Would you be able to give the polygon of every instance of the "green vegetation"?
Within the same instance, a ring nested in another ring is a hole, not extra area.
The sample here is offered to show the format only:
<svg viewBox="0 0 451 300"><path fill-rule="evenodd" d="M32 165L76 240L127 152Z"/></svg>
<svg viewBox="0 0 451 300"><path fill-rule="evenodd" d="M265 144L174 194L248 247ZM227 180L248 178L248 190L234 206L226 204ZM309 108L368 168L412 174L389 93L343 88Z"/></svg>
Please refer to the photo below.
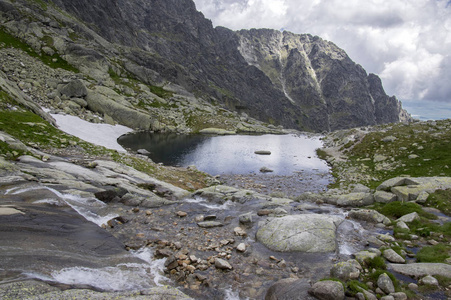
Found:
<svg viewBox="0 0 451 300"><path fill-rule="evenodd" d="M417 258L417 262L428 262L441 263L445 262L446 259L450 257L451 250L451 246L442 244L438 244L438 245L424 247L419 250L416 257Z"/></svg>
<svg viewBox="0 0 451 300"><path fill-rule="evenodd" d="M394 201L395 202L388 203L384 205L378 203L374 205L374 209L378 211L387 217L396 219L410 213L416 212L422 217L429 219L436 219L437 217L433 214L424 211L421 205L412 202L408 202Z"/></svg>
<svg viewBox="0 0 451 300"><path fill-rule="evenodd" d="M386 265L385 260L383 257L378 256L372 259L365 263L367 264L368 269L380 269L384 270L386 269Z"/></svg>
<svg viewBox="0 0 451 300"><path fill-rule="evenodd" d="M348 160L337 167L343 170L355 170L366 175L365 178L359 177L357 182L350 182L354 179L347 180L349 184L356 183L361 183L375 189L381 183L388 179L402 175L409 175L413 177L428 176L451 176L451 153L449 150L451 147L451 122L448 120L441 120L434 123L423 122L408 124L392 124L379 127L380 131L371 132L366 134L364 138L359 142L353 143L348 143L342 147L343 152L348 155ZM375 163L374 159L375 155L380 155L385 157L386 159ZM390 136L396 139L389 141L383 139Z"/></svg>
<svg viewBox="0 0 451 300"><path fill-rule="evenodd" d="M358 293L361 292L362 289L367 290L369 289L367 285L357 280L351 280L346 283L346 288L347 294L351 295L349 296L354 296Z"/></svg>
<svg viewBox="0 0 451 300"><path fill-rule="evenodd" d="M451 216L451 190L449 189L447 190L439 190L435 191L435 193L430 194L425 204L425 206L437 208L438 209L443 213L449 216Z"/></svg>
<svg viewBox="0 0 451 300"><path fill-rule="evenodd" d="M78 74L79 70L69 64L55 52L53 55L49 55L40 50L39 54L28 45L19 39L10 34L2 27L0 27L0 48L14 48L19 49L25 52L32 57L36 58L40 60L45 64L54 69L59 68L74 72ZM53 47L53 39L46 35L43 39L44 44L50 47Z"/></svg>

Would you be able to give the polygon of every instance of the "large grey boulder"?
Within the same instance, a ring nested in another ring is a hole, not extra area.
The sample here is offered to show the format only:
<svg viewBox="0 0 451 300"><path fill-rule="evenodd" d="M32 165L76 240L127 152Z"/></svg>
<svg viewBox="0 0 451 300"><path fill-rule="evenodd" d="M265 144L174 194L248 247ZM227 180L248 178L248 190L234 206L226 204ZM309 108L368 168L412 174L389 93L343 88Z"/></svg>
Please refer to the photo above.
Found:
<svg viewBox="0 0 451 300"><path fill-rule="evenodd" d="M341 300L345 298L344 288L342 284L340 282L336 281L327 280L325 281L320 281L315 283L312 287L309 293L313 294L317 299L324 300Z"/></svg>
<svg viewBox="0 0 451 300"><path fill-rule="evenodd" d="M387 259L389 262L396 263L405 263L405 259L400 255L397 253L392 249L388 249L384 251L383 252L383 257Z"/></svg>
<svg viewBox="0 0 451 300"><path fill-rule="evenodd" d="M444 189L451 188L451 177L418 177L414 178L408 177L397 177L388 180L382 183L377 189L383 191L390 191L397 196L398 200L403 201L413 201L417 199L419 195L424 192L431 193L438 189Z"/></svg>
<svg viewBox="0 0 451 300"><path fill-rule="evenodd" d="M388 276L385 272L378 277L377 284L378 287L387 294L393 293L395 292L395 288L393 283L389 276Z"/></svg>
<svg viewBox="0 0 451 300"><path fill-rule="evenodd" d="M385 225L388 225L392 222L387 217L378 212L374 210L368 209L352 209L348 214L349 217L353 219L361 220L373 223L381 223Z"/></svg>
<svg viewBox="0 0 451 300"><path fill-rule="evenodd" d="M345 262L340 262L336 264L333 265L330 271L330 275L343 281L345 281L359 278L360 274L360 273L363 269L362 268L358 261L354 259L352 259Z"/></svg>
<svg viewBox="0 0 451 300"><path fill-rule="evenodd" d="M335 251L336 247L336 229L343 219L337 216L331 216L315 214L302 214L300 215L292 215L279 218L268 219L258 230L256 236L259 241L270 249L275 251L288 252L308 252L312 253L319 252L328 252Z"/></svg>
<svg viewBox="0 0 451 300"><path fill-rule="evenodd" d="M389 203L397 200L397 196L395 194L379 190L374 193L374 196L375 202L382 203Z"/></svg>
<svg viewBox="0 0 451 300"><path fill-rule="evenodd" d="M369 205L373 203L374 203L374 198L372 194L368 193L351 193L349 194L339 195L336 204L339 206L344 206L359 207Z"/></svg>
<svg viewBox="0 0 451 300"><path fill-rule="evenodd" d="M81 80L77 79L70 82L64 85L62 85L58 86L58 92L63 95L65 95L70 98L82 98L86 96L88 92L87 88Z"/></svg>
<svg viewBox="0 0 451 300"><path fill-rule="evenodd" d="M410 264L388 264L387 267L395 272L405 275L410 276L417 278L422 277L428 275L439 275L447 277L450 277L451 271L451 265L447 264L439 263L414 263Z"/></svg>

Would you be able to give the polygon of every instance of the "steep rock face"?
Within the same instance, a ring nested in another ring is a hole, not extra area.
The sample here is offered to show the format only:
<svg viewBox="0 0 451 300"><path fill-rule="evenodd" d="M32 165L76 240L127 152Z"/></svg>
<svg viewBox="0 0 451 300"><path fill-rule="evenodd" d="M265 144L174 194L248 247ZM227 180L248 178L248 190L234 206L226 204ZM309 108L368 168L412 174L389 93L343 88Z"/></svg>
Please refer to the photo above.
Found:
<svg viewBox="0 0 451 300"><path fill-rule="evenodd" d="M400 116L402 109L395 97L389 97L385 94L379 77L373 74L367 75L364 69L352 61L343 50L331 43L307 34L299 35L288 32L283 32L267 29L239 30L240 42L239 50L248 63L259 68L270 78L272 82L297 108L298 124L303 124L306 129L327 129L332 130L360 126L400 121Z"/></svg>
<svg viewBox="0 0 451 300"><path fill-rule="evenodd" d="M108 80L108 70L112 69L118 74L123 75L127 72L145 83L161 86L168 82L176 83L197 97L226 108L245 112L251 116L267 122L308 131L323 131L397 121L402 110L398 101L387 96L376 76L370 78L362 68L351 61L344 51L332 44L316 37L272 30L256 30L235 32L222 27L213 28L212 23L196 10L193 0L118 0L107 2L100 0L46 0L47 6L23 0L14 1L0 0L0 4L9 14L9 19L21 19L22 24L26 18L19 17L23 10L16 10L12 7L19 4L31 8L39 22L32 25L44 27L63 36L54 39L54 48L70 62L75 63L81 71L100 81ZM30 32L29 25L26 29L10 24L19 37L23 30ZM71 25L69 31L63 27Z"/></svg>

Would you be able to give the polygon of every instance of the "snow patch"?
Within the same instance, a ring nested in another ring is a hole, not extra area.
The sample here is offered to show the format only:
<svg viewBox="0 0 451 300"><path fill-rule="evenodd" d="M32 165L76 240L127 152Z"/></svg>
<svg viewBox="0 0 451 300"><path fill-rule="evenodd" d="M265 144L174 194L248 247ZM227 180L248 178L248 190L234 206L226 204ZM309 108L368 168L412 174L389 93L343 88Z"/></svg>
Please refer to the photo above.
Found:
<svg viewBox="0 0 451 300"><path fill-rule="evenodd" d="M96 145L102 146L109 149L116 150L120 152L127 152L124 148L117 143L118 138L123 135L133 131L132 129L121 125L98 124L90 123L75 116L58 114L50 114L54 118L59 129L69 134Z"/></svg>

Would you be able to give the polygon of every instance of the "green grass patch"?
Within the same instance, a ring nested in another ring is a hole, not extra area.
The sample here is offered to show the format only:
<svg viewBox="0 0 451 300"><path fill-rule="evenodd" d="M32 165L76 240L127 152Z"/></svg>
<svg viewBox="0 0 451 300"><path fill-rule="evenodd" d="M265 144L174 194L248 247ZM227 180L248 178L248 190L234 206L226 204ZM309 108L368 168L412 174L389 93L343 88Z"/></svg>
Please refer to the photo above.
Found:
<svg viewBox="0 0 451 300"><path fill-rule="evenodd" d="M380 269L384 270L386 269L386 265L385 260L383 257L379 256L376 257L368 261L366 264L369 270L370 269Z"/></svg>
<svg viewBox="0 0 451 300"><path fill-rule="evenodd" d="M0 47L9 48L14 48L19 49L25 52L32 57L36 58L40 60L45 64L54 69L59 68L74 72L78 74L79 70L68 63L56 53L52 55L48 55L41 51L38 53L30 47L30 46L14 36L10 34L2 27L0 27ZM53 40L50 36L45 36L43 41L48 47L50 42L53 46Z"/></svg>
<svg viewBox="0 0 451 300"><path fill-rule="evenodd" d="M387 217L396 219L408 214L415 212L419 214L419 216L429 219L437 219L437 216L431 213L425 212L419 204L411 202L393 201L395 202L388 203L384 205L382 204L378 204L374 205L374 209L378 211Z"/></svg>
<svg viewBox="0 0 451 300"><path fill-rule="evenodd" d="M378 130L386 130L385 132L377 131L366 134L362 140L351 147L347 149L348 161L338 166L333 166L343 170L355 170L365 176L353 178L343 178L351 183L361 183L375 189L381 183L386 180L395 177L403 175L409 175L413 177L432 176L451 176L451 153L449 150L451 147L451 120L441 120L434 123L425 122L406 124L393 124L386 126L377 126ZM373 159L376 154L385 156L387 159L376 163ZM393 141L383 141L386 136L393 136L397 139ZM408 158L413 154L417 155L417 158ZM344 150L349 145L342 145Z"/></svg>
<svg viewBox="0 0 451 300"><path fill-rule="evenodd" d="M420 249L417 254L416 257L417 262L422 262L441 263L445 262L446 259L450 257L451 247L451 246L442 244L437 244L439 245L430 246L426 246Z"/></svg>
<svg viewBox="0 0 451 300"><path fill-rule="evenodd" d="M451 189L447 189L449 190L438 190L431 194L429 196L425 204L425 206L437 208L438 209L442 212L448 216L451 216Z"/></svg>
<svg viewBox="0 0 451 300"><path fill-rule="evenodd" d="M349 294L350 296L354 296L358 293L361 292L361 289L367 290L369 289L367 285L357 280L351 280L346 283L346 294Z"/></svg>

